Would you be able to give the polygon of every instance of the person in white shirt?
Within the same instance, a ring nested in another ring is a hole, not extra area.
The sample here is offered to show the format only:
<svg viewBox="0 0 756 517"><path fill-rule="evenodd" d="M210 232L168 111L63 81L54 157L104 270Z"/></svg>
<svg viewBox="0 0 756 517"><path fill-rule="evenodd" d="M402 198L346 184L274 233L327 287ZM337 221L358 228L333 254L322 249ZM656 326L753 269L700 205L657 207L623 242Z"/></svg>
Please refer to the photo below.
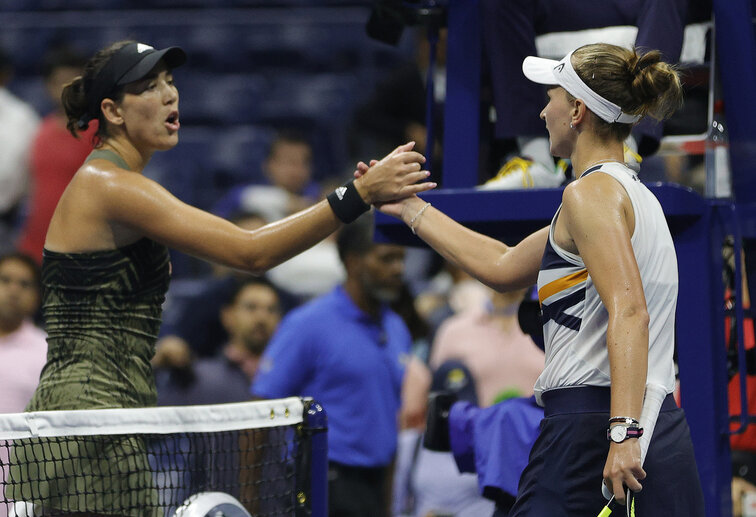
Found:
<svg viewBox="0 0 756 517"><path fill-rule="evenodd" d="M29 180L29 156L31 143L40 123L40 118L31 106L11 93L7 88L13 73L13 67L9 55L0 49L0 155L2 159L0 163L0 253L10 252L13 248L19 207L27 191Z"/></svg>

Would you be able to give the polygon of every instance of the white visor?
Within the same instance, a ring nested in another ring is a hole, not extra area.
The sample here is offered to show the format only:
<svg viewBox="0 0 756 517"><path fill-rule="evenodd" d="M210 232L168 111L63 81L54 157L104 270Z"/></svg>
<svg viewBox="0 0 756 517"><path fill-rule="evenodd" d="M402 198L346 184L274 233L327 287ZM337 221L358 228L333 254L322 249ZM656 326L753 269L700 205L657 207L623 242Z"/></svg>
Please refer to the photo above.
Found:
<svg viewBox="0 0 756 517"><path fill-rule="evenodd" d="M637 122L642 116L624 113L618 105L602 97L592 90L583 82L574 69L571 63L572 51L559 61L531 56L525 58L522 65L522 69L525 76L532 81L540 84L551 85L559 85L576 98L583 100L588 108L606 122L611 123L618 122L628 124Z"/></svg>

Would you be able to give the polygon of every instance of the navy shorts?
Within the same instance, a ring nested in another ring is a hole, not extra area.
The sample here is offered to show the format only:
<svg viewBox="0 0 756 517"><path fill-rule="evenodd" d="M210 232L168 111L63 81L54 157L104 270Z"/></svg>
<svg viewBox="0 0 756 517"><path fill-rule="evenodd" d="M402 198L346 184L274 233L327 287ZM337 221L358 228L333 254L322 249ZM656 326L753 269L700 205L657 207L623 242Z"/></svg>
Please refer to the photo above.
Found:
<svg viewBox="0 0 756 517"><path fill-rule="evenodd" d="M584 517L598 514L606 503L601 491L602 475L609 449L606 433L609 415L609 388L579 387L555 390L544 393L545 417L541 424L541 432L530 453L529 462L520 479L517 500L510 513L510 517ZM704 501L688 427L683 410L677 407L670 394L663 403L643 467L648 477L641 481L643 489L635 495L636 517L704 517Z"/></svg>

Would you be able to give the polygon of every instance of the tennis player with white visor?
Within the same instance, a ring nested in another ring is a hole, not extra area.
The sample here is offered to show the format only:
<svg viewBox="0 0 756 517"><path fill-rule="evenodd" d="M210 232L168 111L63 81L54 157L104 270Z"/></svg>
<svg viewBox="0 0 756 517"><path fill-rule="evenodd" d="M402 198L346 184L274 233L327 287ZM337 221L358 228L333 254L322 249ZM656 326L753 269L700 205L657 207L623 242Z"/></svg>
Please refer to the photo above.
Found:
<svg viewBox="0 0 756 517"><path fill-rule="evenodd" d="M525 76L533 82L546 85L559 85L576 98L582 99L593 113L608 123L615 123L632 124L638 122L642 117L641 113L634 115L623 112L620 106L604 98L589 88L580 78L571 63L572 51L559 61L532 56L527 57L523 62L522 70Z"/></svg>
<svg viewBox="0 0 756 517"><path fill-rule="evenodd" d="M552 155L571 160L576 179L563 190L562 202L551 223L513 247L465 228L417 196L379 206L380 211L401 218L415 233L448 260L500 292L537 284L542 313L546 358L545 368L535 384L536 397L545 410L540 431L520 480L517 500L508 517L595 517L607 502L598 487L602 479L619 504L625 504L627 488L635 493L634 509L638 516L703 517L703 498L685 413L675 404L674 332L678 277L674 244L660 203L623 161L623 144L634 124L647 114L663 120L682 104L682 89L676 68L662 61L659 51L645 52L602 43L582 46L559 61L527 57L522 70L530 80L547 86L548 102L540 114L546 125ZM639 438L646 441L645 464ZM358 174L367 167L358 163Z"/></svg>
<svg viewBox="0 0 756 517"><path fill-rule="evenodd" d="M646 458L660 411L664 407L665 411L676 410L671 392L674 385L674 374L670 375L672 364L674 317L674 304L668 304L666 308L661 308L660 313L672 311L666 318L667 324L658 330L666 343L660 355L649 350L648 355L646 383L645 391L641 392L643 402L640 417L622 416L633 412L625 410L620 416L614 411L610 411L609 427L606 431L606 437L610 444L621 444L627 441L637 441L640 452L640 461L636 469L642 466ZM583 81L573 65L573 52L569 52L562 60L558 61L530 56L523 61L523 72L527 78L534 82L547 85L552 91L560 87L578 102L583 100L586 108L610 127L622 125L628 128L642 119L645 113L634 110L623 111L622 106L606 98L595 91ZM656 270L662 280L666 277L667 281L658 282L660 286L667 285L662 290L668 291L664 299L669 301L671 291L677 292L677 275L674 251L666 224L663 225L664 232L657 231L643 236L631 231L631 242L639 270L642 263L641 248L646 246L652 251L653 241L660 237L665 241L669 239L661 248L672 254L672 257L663 257L663 253L656 258L661 262L650 266L648 276L639 271L644 291L653 292L651 273ZM596 171L586 170L578 177L583 177L592 172L604 172L619 181L630 199L636 225L643 216L661 216L661 221L655 221L656 226L664 222L663 215L654 196L641 184L631 169L620 172L602 170L612 165L618 169L616 161L609 160L593 167ZM618 484L612 474L611 455L606 463L603 474L606 482L601 486L605 499L615 498L616 501L625 502L622 491L627 487L636 491L639 482ZM668 505L657 501L652 505L642 505L642 510L638 515L695 515L687 510L676 514ZM575 261L586 267L585 261L580 259L579 254L571 254L565 249L560 249L555 241L555 246L547 246L546 256L551 249L558 258L567 259L567 268L575 267ZM601 69L597 70L601 55L595 55L593 59L594 68L591 72L591 79L596 81L596 75L599 74L599 82L603 80ZM631 78L631 88L639 82L634 75L641 71L638 63L633 67L628 67ZM547 322L545 326L557 327L552 336L557 337L560 333L558 317ZM542 290L542 283L546 284L552 278L543 271L544 280L539 276L539 294ZM548 377L541 376L537 385L544 381L541 391L543 400L546 391L546 384ZM649 486L641 500L653 498L652 489ZM599 305L597 313L601 314L605 310L601 305L601 292L595 301ZM646 300L647 312L651 312L654 299ZM591 288L590 271L587 271L586 291ZM610 350L608 359L610 372L614 371ZM697 476L691 488L698 488L698 494L701 494ZM641 471L640 475L632 474L639 479L645 478L649 473ZM653 329L649 328L649 345L655 345L651 341ZM566 278L558 273L556 282L562 282ZM667 360L657 362L652 360L658 355ZM564 395L568 399L569 391L557 393L557 397ZM590 292L585 292L586 302L591 300ZM570 128L579 131L575 124L571 123ZM703 506L698 504L698 512L702 511ZM662 482L664 476L660 476L652 471L652 474L660 477ZM581 326L589 322L584 318ZM582 402L577 409L585 408ZM629 505L626 513L630 514L631 507ZM549 243L553 243L553 231ZM614 395L614 390L610 389L610 396ZM569 401L567 401L565 409L569 409ZM604 343L609 336L604 334ZM610 408L615 407L610 399ZM552 297L556 298L560 295L556 293ZM686 497L681 493L677 497ZM633 494L629 489L626 494ZM632 192L638 189L641 193ZM648 485L654 480L649 479ZM552 222L552 228L557 226ZM644 298L649 293L644 292ZM592 335L586 332L586 337ZM559 300L551 303L558 304ZM697 472L694 467L693 474ZM593 337L598 337L594 332ZM554 220L558 219L558 213ZM674 284L673 290L670 284ZM578 338L582 335L578 332ZM690 458L694 465L694 459Z"/></svg>

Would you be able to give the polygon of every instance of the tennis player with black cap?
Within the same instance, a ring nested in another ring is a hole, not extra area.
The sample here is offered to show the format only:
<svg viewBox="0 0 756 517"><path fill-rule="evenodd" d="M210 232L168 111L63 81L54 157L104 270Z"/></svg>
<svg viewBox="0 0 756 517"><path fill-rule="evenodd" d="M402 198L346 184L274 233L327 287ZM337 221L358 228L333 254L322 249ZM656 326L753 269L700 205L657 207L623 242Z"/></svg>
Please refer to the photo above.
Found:
<svg viewBox="0 0 756 517"><path fill-rule="evenodd" d="M398 147L361 179L350 181L313 207L255 231L246 231L227 221L185 204L141 173L154 152L172 149L179 142L179 97L172 70L187 61L184 51L177 47L157 50L143 43L122 40L98 52L85 65L84 74L65 87L62 98L69 129L74 135L87 128L91 119L99 122L95 149L74 176L57 205L46 238L42 272L45 288L43 308L48 334L48 361L27 411L141 407L156 405L156 392L150 363L161 320L161 308L170 278L168 247L234 268L260 273L303 251L368 209L370 203L387 201L434 188L434 183L417 183L428 176L422 169L423 156L411 150L413 143ZM146 516L161 511L148 471L144 445L134 438L119 441L105 440L75 454L64 443L51 448L49 442L15 448L8 498L31 502L48 513ZM78 471L88 477L87 487L109 487L107 494L83 487L65 474ZM31 476L31 471L45 473L41 477Z"/></svg>
<svg viewBox="0 0 756 517"><path fill-rule="evenodd" d="M508 517L583 517L596 515L606 503L599 486L602 480L619 503L625 503L627 489L634 491L637 516L703 517L703 499L687 423L671 394L675 386L673 355L678 273L674 246L660 203L623 161L623 142L636 122L647 114L662 120L681 105L682 89L676 69L662 61L659 51L642 52L603 43L582 46L558 62L528 56L522 66L527 78L547 86L548 102L539 116L545 121L552 155L571 159L576 179L564 189L562 203L549 226L532 234L514 247L466 229L417 196L382 205L379 210L402 219L420 237L451 262L498 291L520 289L537 282L542 314L546 359L545 368L535 384L536 399L545 408L541 432L530 453L529 462L520 479L517 499ZM640 421L647 387L662 387L658 416L644 465L639 440L643 433ZM366 170L366 164L360 163L356 177Z"/></svg>

